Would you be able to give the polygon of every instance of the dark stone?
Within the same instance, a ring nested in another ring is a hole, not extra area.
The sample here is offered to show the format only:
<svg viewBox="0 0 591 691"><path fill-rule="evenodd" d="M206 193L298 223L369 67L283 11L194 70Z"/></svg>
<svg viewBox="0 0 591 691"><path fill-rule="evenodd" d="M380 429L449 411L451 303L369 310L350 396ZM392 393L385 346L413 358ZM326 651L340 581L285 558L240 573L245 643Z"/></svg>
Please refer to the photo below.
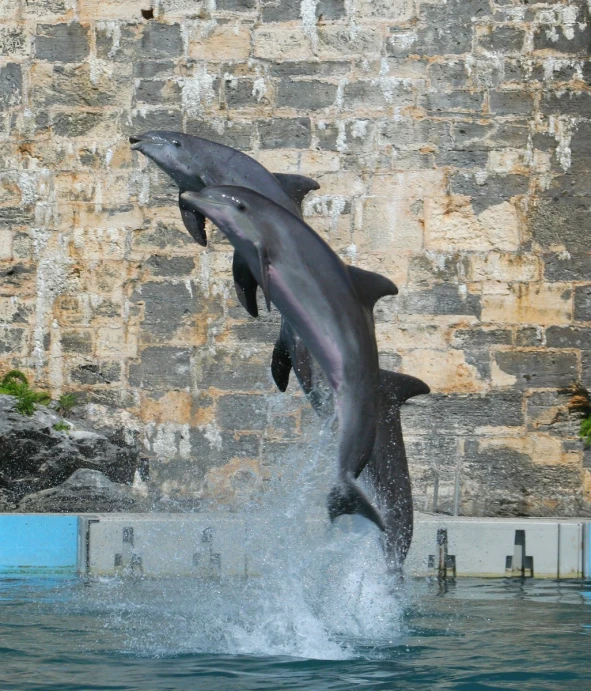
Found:
<svg viewBox="0 0 591 691"><path fill-rule="evenodd" d="M25 329L8 326L0 328L0 354L7 355L14 355L21 352L25 340L26 334Z"/></svg>
<svg viewBox="0 0 591 691"><path fill-rule="evenodd" d="M587 173L580 182L587 183L588 174L591 169L591 122L587 121L580 121L577 125L573 132L570 143L571 155L571 163L570 172L575 173L579 173L583 172ZM588 113L584 117L588 117Z"/></svg>
<svg viewBox="0 0 591 691"><path fill-rule="evenodd" d="M4 108L8 108L12 106L20 104L21 100L22 78L22 73L21 66L16 63L8 63L0 68L0 105Z"/></svg>
<svg viewBox="0 0 591 691"><path fill-rule="evenodd" d="M333 104L336 98L337 86L329 83L314 81L299 81L285 80L279 83L277 94L276 103L278 107L288 107L303 110L316 110L327 107Z"/></svg>
<svg viewBox="0 0 591 691"><path fill-rule="evenodd" d="M504 329L490 329L474 328L472 329L458 329L453 332L454 347L459 348L489 348L496 345L511 345L512 341L512 334L510 330Z"/></svg>
<svg viewBox="0 0 591 691"><path fill-rule="evenodd" d="M559 197L591 197L591 175L587 174L567 174L553 177L548 188L541 192L541 196L554 198Z"/></svg>
<svg viewBox="0 0 591 691"><path fill-rule="evenodd" d="M487 34L480 36L478 40L480 47L487 51L505 53L521 52L523 47L525 36L525 32L523 29L506 26L496 26Z"/></svg>
<svg viewBox="0 0 591 691"><path fill-rule="evenodd" d="M275 22L294 21L300 19L301 10L299 4L295 2L290 2L290 0L275 0L275 2L263 4L262 7L261 17L263 22Z"/></svg>
<svg viewBox="0 0 591 691"><path fill-rule="evenodd" d="M586 285L584 286L576 286L574 289L574 320L577 321L587 322L591 321L591 285ZM587 275L588 280L591 276L591 273Z"/></svg>
<svg viewBox="0 0 591 691"><path fill-rule="evenodd" d="M130 365L129 382L131 386L144 388L148 390L157 390L184 389L190 386L191 378L191 349L168 346L147 347L140 353L140 363Z"/></svg>
<svg viewBox="0 0 591 691"><path fill-rule="evenodd" d="M344 92L344 104L346 108L365 107L384 107L388 106L403 107L414 105L415 98L412 88L402 83L400 83L395 86L389 86L387 90L381 85L372 80L359 80L345 85Z"/></svg>
<svg viewBox="0 0 591 691"><path fill-rule="evenodd" d="M483 184L479 184L472 174L459 173L451 176L450 187L451 193L470 196L475 213L479 214L488 207L499 204L515 196L527 194L529 187L529 177L518 175L495 176L489 174Z"/></svg>
<svg viewBox="0 0 591 691"><path fill-rule="evenodd" d="M480 296L471 294L463 295L457 285L443 284L438 284L427 290L407 292L400 298L400 311L407 314L458 315L470 315L480 317L481 309ZM380 302L376 306L376 320L379 322Z"/></svg>
<svg viewBox="0 0 591 691"><path fill-rule="evenodd" d="M70 112L66 113L55 113L52 128L54 133L59 136L74 137L86 135L92 130L102 124L109 115L104 113L88 112Z"/></svg>
<svg viewBox="0 0 591 691"><path fill-rule="evenodd" d="M457 0L453 0L443 6L421 5L421 14L427 25L418 31L416 43L409 48L409 52L420 55L440 55L469 53L472 48L472 38L473 34L472 17L480 18L487 15L490 11L490 4L477 0L466 0L462 3Z"/></svg>
<svg viewBox="0 0 591 691"><path fill-rule="evenodd" d="M271 353L269 352L268 361L260 362L240 359L237 363L235 353L222 351L218 349L215 355L204 357L201 363L200 374L197 379L200 391L213 387L220 390L233 391L269 390L273 385L270 373L270 365Z"/></svg>
<svg viewBox="0 0 591 691"><path fill-rule="evenodd" d="M170 81L145 80L141 80L136 89L136 99L138 102L145 103L152 105L164 105L169 101L171 105L178 103L180 95L180 88L178 83Z"/></svg>
<svg viewBox="0 0 591 691"><path fill-rule="evenodd" d="M198 136L245 151L249 150L251 146L251 138L253 131L253 127L251 123L245 123L230 121L225 122L222 135L213 125L206 121L202 120L188 120L186 127L186 132L191 135Z"/></svg>
<svg viewBox="0 0 591 691"><path fill-rule="evenodd" d="M275 119L258 120L258 129L261 140L261 145L263 149L285 148L309 148L311 141L311 124L309 118L273 118Z"/></svg>
<svg viewBox="0 0 591 691"><path fill-rule="evenodd" d="M168 59L180 56L183 48L181 36L180 25L176 24L169 25L157 22L150 22L144 25L144 30L140 44L139 55L143 57Z"/></svg>
<svg viewBox="0 0 591 691"><path fill-rule="evenodd" d="M88 29L80 24L73 22L53 25L42 24L37 26L37 34L35 38L35 55L37 59L46 60L53 62L62 62L79 63L86 59L89 53Z"/></svg>
<svg viewBox="0 0 591 691"><path fill-rule="evenodd" d="M556 245L563 245L567 251L575 255L581 255L589 250L589 241L587 229L591 224L591 197L559 198L539 198L529 216L530 228L533 239L543 247L548 249Z"/></svg>
<svg viewBox="0 0 591 691"><path fill-rule="evenodd" d="M151 231L141 230L136 233L134 240L134 247L140 248L155 247L163 250L173 248L183 248L190 244L192 245L194 241L186 231L171 227L157 220L155 225L151 227Z"/></svg>
<svg viewBox="0 0 591 691"><path fill-rule="evenodd" d="M479 122L460 122L453 125L453 138L456 148L460 150L472 150L474 149L487 150L491 147L490 143L484 141L486 137L492 134L494 130L494 126L492 122L485 123Z"/></svg>
<svg viewBox="0 0 591 691"><path fill-rule="evenodd" d="M141 327L158 337L169 338L195 314L199 308L198 302L190 292L185 283L153 282L145 282L132 294L132 302L144 302L144 318Z"/></svg>
<svg viewBox="0 0 591 691"><path fill-rule="evenodd" d="M106 385L119 381L121 374L121 367L119 363L115 362L107 362L98 364L81 365L75 368L71 372L71 376L72 380L80 384L93 385Z"/></svg>
<svg viewBox="0 0 591 691"><path fill-rule="evenodd" d="M542 328L532 327L524 327L516 331L515 340L516 347L539 347L543 345L543 332Z"/></svg>
<svg viewBox="0 0 591 691"><path fill-rule="evenodd" d="M123 126L125 134L131 134L145 131L156 130L161 130L178 131L182 130L182 115L180 110L153 109L148 111L143 114L139 112L133 117L131 128L128 130L129 126Z"/></svg>
<svg viewBox="0 0 591 691"><path fill-rule="evenodd" d="M64 421L61 417L47 407L39 405L31 417L21 415L14 410L15 399L11 396L0 396L0 476L0 485L10 491L15 500L19 501L24 495L53 487L67 479L72 473L81 468L96 470L106 474L113 482L132 482L139 457L139 447L125 443L121 434L113 430L98 433L81 421L75 419L70 422L71 428L69 432L56 431L53 426Z"/></svg>
<svg viewBox="0 0 591 691"><path fill-rule="evenodd" d="M523 115L528 116L532 113L534 104L533 93L522 91L499 91L495 90L490 92L489 97L489 107L490 111L498 115Z"/></svg>
<svg viewBox="0 0 591 691"><path fill-rule="evenodd" d="M133 490L129 485L117 484L108 479L103 473L96 470L84 469L78 469L66 481L55 487L30 494L22 499L18 507L18 512L35 513L47 512L58 513L74 513L132 511L138 511L138 504L142 503L140 498L134 496Z"/></svg>
<svg viewBox="0 0 591 691"><path fill-rule="evenodd" d="M66 353L71 353L88 354L92 353L92 331L82 331L67 329L63 329L61 335L61 342L62 350Z"/></svg>
<svg viewBox="0 0 591 691"><path fill-rule="evenodd" d="M582 55L587 57L591 51L591 30L589 24L589 18L588 16L581 22L580 18L572 27L574 34L573 38L568 39L561 27L555 27L548 25L538 25L534 32L534 50L550 50L554 53L558 52L568 54ZM580 28L582 23L584 28Z"/></svg>
<svg viewBox="0 0 591 691"><path fill-rule="evenodd" d="M216 5L216 10L235 11L247 11L252 10L256 8L256 0L217 0Z"/></svg>
<svg viewBox="0 0 591 691"><path fill-rule="evenodd" d="M577 379L577 359L574 353L562 353L535 351L514 351L510 352L496 352L494 356L499 369L517 378L514 386L521 388L557 388L569 386Z"/></svg>
<svg viewBox="0 0 591 691"><path fill-rule="evenodd" d="M530 135L530 130L528 126L509 123L507 122L498 122L496 126L495 130L489 140L490 149L505 148L524 148L527 146L528 138Z"/></svg>
<svg viewBox="0 0 591 691"><path fill-rule="evenodd" d="M438 167L450 166L455 168L464 169L477 168L481 169L486 168L488 161L488 153L485 151L462 151L450 150L437 153L435 160Z"/></svg>
<svg viewBox="0 0 591 691"><path fill-rule="evenodd" d="M456 394L433 394L407 402L401 409L404 429L410 434L430 437L442 435L473 435L476 428L483 427L519 427L524 424L523 395L520 391L505 390L501 391L492 391L486 395L470 394L466 395Z"/></svg>
<svg viewBox="0 0 591 691"><path fill-rule="evenodd" d="M172 73L175 63L169 60L156 61L154 60L141 60L134 63L134 77L141 79L153 79L157 77L162 77L162 73Z"/></svg>
<svg viewBox="0 0 591 691"><path fill-rule="evenodd" d="M119 20L117 35L113 30L112 24L108 22L95 22L96 48L96 53L98 58L109 62L113 62L121 64L135 62L137 46L137 25L133 23L126 23Z"/></svg>
<svg viewBox="0 0 591 691"><path fill-rule="evenodd" d="M224 93L226 103L230 108L251 107L257 105L257 99L254 92L254 80L241 78L236 80L226 80Z"/></svg>
<svg viewBox="0 0 591 691"><path fill-rule="evenodd" d="M432 91L426 94L425 106L427 110L439 114L443 114L463 111L480 113L482 111L483 95L480 93L476 93L465 91L457 91L448 93Z"/></svg>
<svg viewBox="0 0 591 691"><path fill-rule="evenodd" d="M566 348L591 349L591 329L569 326L551 326L546 329L546 343L548 347L555 348Z"/></svg>
<svg viewBox="0 0 591 691"><path fill-rule="evenodd" d="M34 109L41 110L54 105L65 106L70 110L76 106L84 108L102 108L116 103L120 97L121 91L127 88L128 75L122 70L113 74L109 79L102 79L96 84L91 82L89 73L90 69L87 63L80 65L54 63L50 82L44 81L40 83L33 82L30 88L31 102ZM127 114L122 120L127 125Z"/></svg>
<svg viewBox="0 0 591 691"><path fill-rule="evenodd" d="M316 15L319 20L336 20L344 18L346 15L346 4L345 0L318 0L316 7Z"/></svg>
<svg viewBox="0 0 591 691"><path fill-rule="evenodd" d="M145 266L149 269L150 273L156 276L165 276L186 277L191 274L195 267L195 260L191 257L174 257L159 255L153 255L146 261Z"/></svg>
<svg viewBox="0 0 591 691"><path fill-rule="evenodd" d="M218 420L222 428L229 430L263 430L267 421L267 397L259 396L237 394L222 396L218 401Z"/></svg>
<svg viewBox="0 0 591 691"><path fill-rule="evenodd" d="M465 64L463 60L456 61L449 61L441 63L434 63L430 65L428 74L430 79L431 88L434 90L446 89L450 87L454 89L466 87L468 82L468 75Z"/></svg>
<svg viewBox="0 0 591 691"><path fill-rule="evenodd" d="M271 75L275 77L306 76L331 76L347 74L351 68L349 62L335 61L309 62L308 61L285 62L272 62L269 67Z"/></svg>
<svg viewBox="0 0 591 691"><path fill-rule="evenodd" d="M389 120L384 123L380 135L380 146L390 144L398 150L418 144L437 146L440 150L452 147L449 123L424 118L420 120L406 119Z"/></svg>
<svg viewBox="0 0 591 691"><path fill-rule="evenodd" d="M208 469L226 464L233 458L258 458L260 454L261 433L250 433L244 434L222 431L217 441L209 438L205 431L199 428L191 428L190 437L191 453L198 461L198 472L204 476Z"/></svg>
<svg viewBox="0 0 591 691"><path fill-rule="evenodd" d="M591 108L591 92L566 90L559 94L554 91L547 90L542 93L542 98L540 106L541 112L545 114L549 114L570 115L576 117L587 118Z"/></svg>
<svg viewBox="0 0 591 691"><path fill-rule="evenodd" d="M580 469L574 466L563 465L557 466L537 463L526 454L504 447L483 448L482 442L470 440L466 444L462 472L462 504L472 515L501 516L579 515L575 493L580 489ZM486 486L486 492L481 491Z"/></svg>
<svg viewBox="0 0 591 691"><path fill-rule="evenodd" d="M409 284L426 286L430 288L434 281L452 283L457 283L460 276L465 276L469 268L467 259L457 253L453 254L428 252L429 254L417 255L411 258L409 269Z"/></svg>

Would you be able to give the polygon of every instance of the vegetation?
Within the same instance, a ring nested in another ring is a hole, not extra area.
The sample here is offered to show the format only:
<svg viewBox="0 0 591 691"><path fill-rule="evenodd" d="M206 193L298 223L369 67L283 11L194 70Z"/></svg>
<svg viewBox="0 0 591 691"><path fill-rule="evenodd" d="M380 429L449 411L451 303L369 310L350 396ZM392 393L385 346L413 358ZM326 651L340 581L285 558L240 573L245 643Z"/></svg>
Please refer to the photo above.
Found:
<svg viewBox="0 0 591 691"><path fill-rule="evenodd" d="M18 370L10 370L0 382L0 394L4 394L14 396L17 400L15 406L15 410L24 415L31 416L35 410L36 404L48 405L51 401L51 397L46 392L38 391L30 388L26 376Z"/></svg>
<svg viewBox="0 0 591 691"><path fill-rule="evenodd" d="M69 431L70 427L70 425L63 421L61 421L53 425L53 429L56 431L61 431L65 432Z"/></svg>
<svg viewBox="0 0 591 691"><path fill-rule="evenodd" d="M76 404L77 400L76 394L64 394L59 397L56 408L57 412L66 417L71 411Z"/></svg>
<svg viewBox="0 0 591 691"><path fill-rule="evenodd" d="M580 413L582 416L579 429L579 437L583 440L586 447L591 446L591 399L588 391L580 383L574 383L567 391L572 395L569 404L569 410Z"/></svg>

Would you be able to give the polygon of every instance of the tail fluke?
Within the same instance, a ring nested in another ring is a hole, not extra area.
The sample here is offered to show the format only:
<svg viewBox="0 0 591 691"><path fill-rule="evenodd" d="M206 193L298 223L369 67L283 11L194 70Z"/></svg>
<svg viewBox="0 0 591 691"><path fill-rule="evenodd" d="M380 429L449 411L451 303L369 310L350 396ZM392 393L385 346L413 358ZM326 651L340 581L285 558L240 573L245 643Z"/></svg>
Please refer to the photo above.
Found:
<svg viewBox="0 0 591 691"><path fill-rule="evenodd" d="M338 516L345 514L359 514L367 518L372 521L383 531L385 530L385 525L381 516L360 488L351 481L344 481L332 488L328 496L328 509L331 522L335 520Z"/></svg>

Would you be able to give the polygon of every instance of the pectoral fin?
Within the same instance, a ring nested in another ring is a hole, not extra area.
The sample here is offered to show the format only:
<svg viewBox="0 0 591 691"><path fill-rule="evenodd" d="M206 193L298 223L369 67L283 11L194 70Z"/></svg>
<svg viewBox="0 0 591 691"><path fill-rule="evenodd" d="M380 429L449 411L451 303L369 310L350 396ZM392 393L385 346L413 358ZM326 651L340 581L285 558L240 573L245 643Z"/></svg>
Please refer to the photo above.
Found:
<svg viewBox="0 0 591 691"><path fill-rule="evenodd" d="M261 242L257 242L255 245L258 255L261 280L261 286L265 299L268 311L271 309L271 305L269 283L269 260L266 248Z"/></svg>
<svg viewBox="0 0 591 691"><path fill-rule="evenodd" d="M375 304L379 299L388 295L398 295L398 288L392 281L378 273L368 271L352 266L348 266L348 271L360 300L372 311Z"/></svg>
<svg viewBox="0 0 591 691"><path fill-rule="evenodd" d="M252 317L258 317L258 310L256 298L256 293L258 285L248 266L247 262L243 258L238 252L234 252L232 268L235 288L238 299L242 305Z"/></svg>
<svg viewBox="0 0 591 691"><path fill-rule="evenodd" d="M202 246L207 246L207 239L205 231L205 217L201 214L187 207L183 201L181 196L179 194L179 206L183 222L186 228L195 241Z"/></svg>
<svg viewBox="0 0 591 691"><path fill-rule="evenodd" d="M289 345L285 339L285 332L283 324L274 348L272 359L271 370L274 381L281 392L285 392L289 382L289 377L292 366Z"/></svg>
<svg viewBox="0 0 591 691"><path fill-rule="evenodd" d="M293 174L274 173L275 177L286 192L300 208L306 195L311 191L319 189L320 187L318 182L305 176Z"/></svg>

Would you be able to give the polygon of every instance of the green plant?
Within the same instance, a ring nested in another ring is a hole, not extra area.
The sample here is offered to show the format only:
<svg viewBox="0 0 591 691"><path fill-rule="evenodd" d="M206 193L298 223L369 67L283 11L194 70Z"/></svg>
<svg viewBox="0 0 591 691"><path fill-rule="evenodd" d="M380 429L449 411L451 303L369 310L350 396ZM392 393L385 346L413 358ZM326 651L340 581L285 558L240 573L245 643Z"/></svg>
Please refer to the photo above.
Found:
<svg viewBox="0 0 591 691"><path fill-rule="evenodd" d="M59 413L64 416L68 415L76 404L77 400L77 396L74 394L62 394L58 399L56 408Z"/></svg>
<svg viewBox="0 0 591 691"><path fill-rule="evenodd" d="M34 413L36 403L46 405L51 402L51 397L47 393L35 390L30 388L26 376L18 370L10 370L3 378L0 383L0 394L10 395L16 398L15 410L21 414L30 416Z"/></svg>
<svg viewBox="0 0 591 691"><path fill-rule="evenodd" d="M65 432L70 430L70 426L69 424L63 421L61 421L53 425L53 429L56 431L63 431Z"/></svg>

